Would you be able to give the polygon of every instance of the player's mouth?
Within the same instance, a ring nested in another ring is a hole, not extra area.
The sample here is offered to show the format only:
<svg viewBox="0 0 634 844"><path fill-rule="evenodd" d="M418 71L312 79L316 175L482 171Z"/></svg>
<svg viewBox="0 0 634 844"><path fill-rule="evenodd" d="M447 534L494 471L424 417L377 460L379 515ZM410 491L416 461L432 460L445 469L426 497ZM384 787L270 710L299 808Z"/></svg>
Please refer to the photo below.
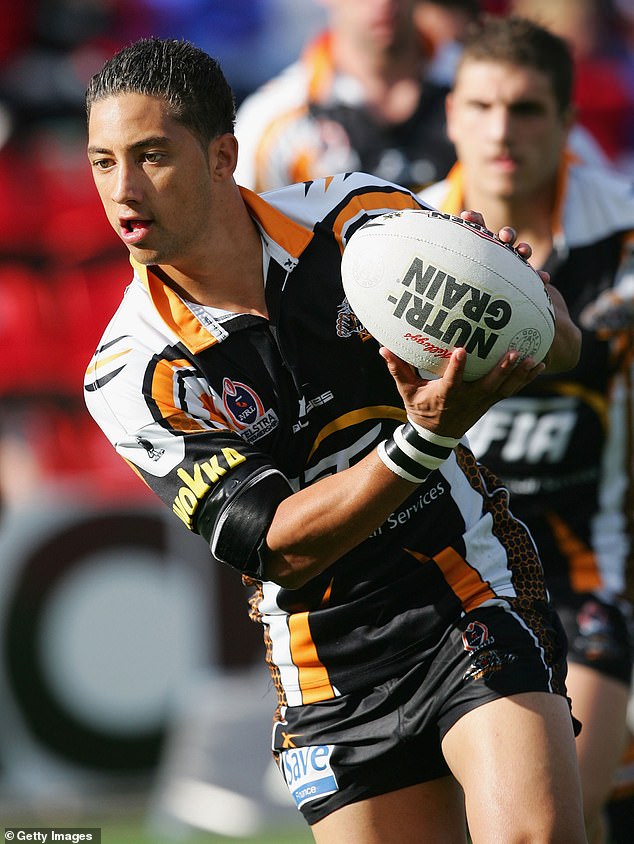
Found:
<svg viewBox="0 0 634 844"><path fill-rule="evenodd" d="M515 172L518 168L519 164L518 159L512 156L504 154L501 154L491 159L491 164L498 170L506 173Z"/></svg>
<svg viewBox="0 0 634 844"><path fill-rule="evenodd" d="M148 219L132 218L119 218L119 232L120 236L125 243L129 245L136 244L142 240L148 233L152 225L152 221Z"/></svg>

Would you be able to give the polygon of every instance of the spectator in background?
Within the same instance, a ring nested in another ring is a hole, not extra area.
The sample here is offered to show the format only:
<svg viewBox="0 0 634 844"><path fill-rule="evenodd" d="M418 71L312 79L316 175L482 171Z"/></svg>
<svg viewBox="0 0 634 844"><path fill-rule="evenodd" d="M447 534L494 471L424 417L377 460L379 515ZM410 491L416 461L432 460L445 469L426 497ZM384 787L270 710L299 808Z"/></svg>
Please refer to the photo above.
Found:
<svg viewBox="0 0 634 844"><path fill-rule="evenodd" d="M454 160L454 151L445 134L444 99L447 88L427 78L429 57L413 22L413 0L320 0L328 15L328 29L308 44L299 60L244 101L238 113L236 132L241 147L236 179L242 185L260 191L344 171L363 170L414 189L444 176Z"/></svg>
<svg viewBox="0 0 634 844"><path fill-rule="evenodd" d="M626 710L633 655L626 626L631 606L625 601L627 560L632 551L631 512L631 443L627 431L627 406L631 401L632 333L606 337L589 328L584 333L580 363L564 377L545 377L488 412L470 431L469 438L476 455L499 476L511 491L513 512L529 526L543 559L549 587L570 639L568 690L583 728L577 742L589 844L606 841L601 813L625 742ZM598 294L616 284L627 264L634 231L634 200L630 186L618 174L577 163L565 151L574 113L572 104L573 62L565 41L532 22L515 17L487 17L466 43L447 105L448 129L459 159L446 180L423 191L423 198L443 211L456 214L465 208L479 208L492 229L505 220L533 245L533 264L548 271L577 322Z"/></svg>

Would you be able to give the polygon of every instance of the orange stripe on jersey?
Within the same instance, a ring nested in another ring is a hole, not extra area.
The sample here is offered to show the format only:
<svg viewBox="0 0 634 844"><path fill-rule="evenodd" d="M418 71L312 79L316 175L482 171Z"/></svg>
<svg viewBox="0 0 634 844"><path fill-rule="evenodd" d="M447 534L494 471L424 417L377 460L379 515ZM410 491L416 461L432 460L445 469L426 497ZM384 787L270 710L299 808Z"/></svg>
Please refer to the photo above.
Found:
<svg viewBox="0 0 634 844"><path fill-rule="evenodd" d="M148 483L146 479L145 479L136 465L126 458L123 458L125 462L140 479L150 488Z"/></svg>
<svg viewBox="0 0 634 844"><path fill-rule="evenodd" d="M495 593L472 566L451 547L447 547L432 558L442 573L446 581L454 593L460 600L464 610L467 612L479 606L485 601L496 597ZM404 549L421 562L426 564L430 558L409 549Z"/></svg>
<svg viewBox="0 0 634 844"><path fill-rule="evenodd" d="M553 234L553 238L556 240L563 238L564 234L563 229L563 216L565 199L567 191L568 178L570 165L578 162L578 158L572 150L566 150L563 155L559 166L556 179L554 203L551 218L551 226Z"/></svg>
<svg viewBox="0 0 634 844"><path fill-rule="evenodd" d="M464 210L464 182L463 171L460 163L456 163L452 168L446 178L449 190L443 201L439 206L438 210L457 216Z"/></svg>
<svg viewBox="0 0 634 844"><path fill-rule="evenodd" d="M315 156L313 152L309 151L297 154L294 160L289 167L289 182L294 183L304 182L310 180L315 168Z"/></svg>
<svg viewBox="0 0 634 844"><path fill-rule="evenodd" d="M609 426L609 403L605 395L595 391L587 389L583 385L572 382L560 381L553 381L546 385L548 389L558 395L572 396L579 399L592 408L592 409L600 421L604 430L607 430Z"/></svg>
<svg viewBox="0 0 634 844"><path fill-rule="evenodd" d="M187 348L194 353L198 354L218 342L217 338L206 328L200 322L177 294L148 268L130 258L131 263L147 288L155 308L166 325L175 335L179 337Z"/></svg>
<svg viewBox="0 0 634 844"><path fill-rule="evenodd" d="M551 526L560 551L569 560L569 573L571 586L574 592L589 592L601 587L601 579L596 556L586 544L574 534L567 524L551 510L546 517Z"/></svg>
<svg viewBox="0 0 634 844"><path fill-rule="evenodd" d="M152 380L152 396L163 418L168 420L173 429L186 433L196 433L206 430L204 426L198 423L189 415L175 407L174 394L174 374L177 369L183 367L191 368L191 363L186 360L169 361L163 360L156 365Z"/></svg>
<svg viewBox="0 0 634 844"><path fill-rule="evenodd" d="M370 211L383 209L389 206L390 210L397 210L410 208L417 209L422 208L414 197L407 193L401 193L395 190L394 193L387 194L383 192L369 193L364 193L362 197L352 195L347 203L336 218L332 229L341 250L343 253L343 231L347 223L360 211L366 210Z"/></svg>
<svg viewBox="0 0 634 844"><path fill-rule="evenodd" d="M128 354L132 350L128 348L121 351L105 357L100 357L98 361L87 368L86 373L88 376L102 367L123 356Z"/></svg>
<svg viewBox="0 0 634 844"><path fill-rule="evenodd" d="M404 409L387 406L376 406L363 408L359 410L350 412L337 418L324 427L318 434L310 451L309 458L313 455L324 440L329 436L339 431L360 423L369 419L393 419L402 422L406 422L406 413Z"/></svg>
<svg viewBox="0 0 634 844"><path fill-rule="evenodd" d="M329 30L321 33L309 43L304 51L302 59L309 71L308 98L309 102L320 102L330 90L334 73L334 63L332 55L332 36Z"/></svg>
<svg viewBox="0 0 634 844"><path fill-rule="evenodd" d="M320 606L323 607L327 606L330 600L334 578L333 576L325 592Z"/></svg>
<svg viewBox="0 0 634 844"><path fill-rule="evenodd" d="M255 192L262 192L266 187L261 178L266 177L266 164L272 155L274 145L287 126L295 121L307 112L305 104L291 108L282 114L277 115L266 125L259 138L255 151L255 169L256 177ZM312 157L298 153L289 168L290 173L302 175L296 179L294 175L289 181L305 181L305 172L310 172L308 169L314 162Z"/></svg>
<svg viewBox="0 0 634 844"><path fill-rule="evenodd" d="M300 688L302 695L302 703L307 704L333 698L335 694L329 679L328 672L319 659L314 641L311 634L308 620L309 612L296 613L289 617L290 647L292 659L298 670Z"/></svg>
<svg viewBox="0 0 634 844"><path fill-rule="evenodd" d="M269 236L292 256L298 258L312 239L313 233L284 215L254 192L244 187L240 187L240 192L250 212L258 221Z"/></svg>

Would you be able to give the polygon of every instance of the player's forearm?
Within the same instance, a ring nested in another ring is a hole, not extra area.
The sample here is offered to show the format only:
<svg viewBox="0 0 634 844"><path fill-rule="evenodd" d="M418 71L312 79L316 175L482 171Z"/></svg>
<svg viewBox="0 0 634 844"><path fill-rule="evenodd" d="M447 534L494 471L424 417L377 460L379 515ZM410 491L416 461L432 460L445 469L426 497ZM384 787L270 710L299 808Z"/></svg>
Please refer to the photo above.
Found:
<svg viewBox="0 0 634 844"><path fill-rule="evenodd" d="M340 473L328 477L298 492L281 502L266 537L268 551L265 569L266 578L288 588L297 588L323 571L340 557L355 547L372 533L415 489L415 485L397 476L384 465L375 450L356 465Z"/></svg>

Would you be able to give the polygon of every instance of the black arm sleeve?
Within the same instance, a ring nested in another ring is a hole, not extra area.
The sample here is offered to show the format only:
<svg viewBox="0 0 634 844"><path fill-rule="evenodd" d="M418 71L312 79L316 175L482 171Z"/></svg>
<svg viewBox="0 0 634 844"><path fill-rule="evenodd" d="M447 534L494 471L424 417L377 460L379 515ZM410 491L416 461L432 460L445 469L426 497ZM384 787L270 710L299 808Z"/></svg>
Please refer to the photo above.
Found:
<svg viewBox="0 0 634 844"><path fill-rule="evenodd" d="M264 560L260 552L263 545L263 540L280 502L293 493L288 481L278 469L269 466L258 468L245 477L235 478L233 482L213 491L205 500L199 510L196 523L196 531L208 541L214 558L255 579L262 580Z"/></svg>

